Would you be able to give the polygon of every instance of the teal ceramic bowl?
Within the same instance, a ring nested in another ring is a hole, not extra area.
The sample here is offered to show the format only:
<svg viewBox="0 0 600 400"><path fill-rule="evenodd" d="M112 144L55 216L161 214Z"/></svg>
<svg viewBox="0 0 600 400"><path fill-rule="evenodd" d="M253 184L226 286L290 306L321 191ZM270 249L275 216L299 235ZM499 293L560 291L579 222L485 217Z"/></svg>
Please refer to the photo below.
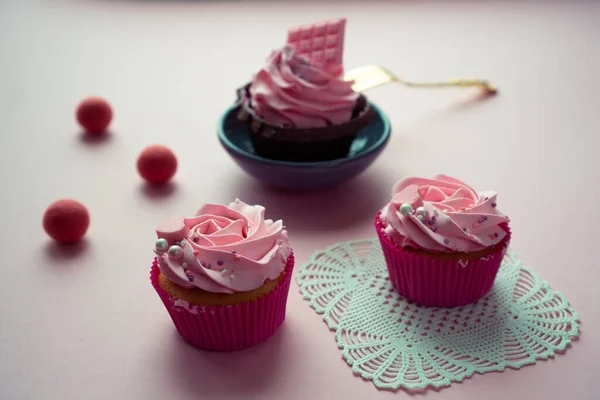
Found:
<svg viewBox="0 0 600 400"><path fill-rule="evenodd" d="M225 112L219 122L217 129L218 137L221 144L231 157L246 173L268 185L281 189L294 190L311 190L322 189L339 185L353 179L369 167L386 146L391 134L391 126L388 117L375 105L371 102L370 106L374 109L375 113L371 123L360 131L354 140L346 157L327 161L309 162L291 162L268 159L260 156L255 153L249 136L247 123L237 119L239 106L232 107Z"/></svg>

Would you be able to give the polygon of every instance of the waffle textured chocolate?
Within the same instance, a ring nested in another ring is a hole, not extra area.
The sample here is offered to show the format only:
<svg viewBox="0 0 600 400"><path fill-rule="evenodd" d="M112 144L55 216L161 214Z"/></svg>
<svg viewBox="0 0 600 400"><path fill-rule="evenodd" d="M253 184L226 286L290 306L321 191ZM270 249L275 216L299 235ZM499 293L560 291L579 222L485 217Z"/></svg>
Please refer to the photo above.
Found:
<svg viewBox="0 0 600 400"><path fill-rule="evenodd" d="M319 64L330 73L337 76L343 73L343 61L344 43L346 19L341 18L323 22L295 27L288 30L287 44L296 49L297 54L305 56L313 62Z"/></svg>

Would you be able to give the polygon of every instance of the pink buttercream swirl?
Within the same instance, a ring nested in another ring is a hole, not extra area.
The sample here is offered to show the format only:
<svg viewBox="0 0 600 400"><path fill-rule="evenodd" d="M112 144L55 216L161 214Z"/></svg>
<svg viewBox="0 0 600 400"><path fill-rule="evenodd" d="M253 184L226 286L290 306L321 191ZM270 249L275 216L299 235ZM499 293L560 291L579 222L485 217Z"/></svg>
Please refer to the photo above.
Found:
<svg viewBox="0 0 600 400"><path fill-rule="evenodd" d="M412 177L404 179L397 183L393 189L393 198L381 211L380 217L386 234L393 242L402 247L411 247L436 252L475 252L494 245L502 241L508 233L500 225L508 223L509 219L498 211L496 205L496 192L483 192L479 194L464 182L444 175L437 175L430 179Z"/></svg>
<svg viewBox="0 0 600 400"><path fill-rule="evenodd" d="M342 76L336 76L332 75L320 66L312 62L303 56L297 55L292 47L285 48L273 51L266 63L255 76L249 88L250 98L250 107L254 109L255 113L268 124L281 127L314 128L344 123L350 121L359 94L352 90L353 81L344 81Z"/></svg>
<svg viewBox="0 0 600 400"><path fill-rule="evenodd" d="M179 217L168 220L157 228L157 235L159 239L155 248L161 272L169 279L180 286L188 288L196 287L214 293L230 293L253 290L263 285L267 279L274 280L283 272L291 252L289 238L281 220L275 221L264 218L264 206L252 206L237 200L228 206L215 204L208 204L199 209L195 217L189 218Z"/></svg>

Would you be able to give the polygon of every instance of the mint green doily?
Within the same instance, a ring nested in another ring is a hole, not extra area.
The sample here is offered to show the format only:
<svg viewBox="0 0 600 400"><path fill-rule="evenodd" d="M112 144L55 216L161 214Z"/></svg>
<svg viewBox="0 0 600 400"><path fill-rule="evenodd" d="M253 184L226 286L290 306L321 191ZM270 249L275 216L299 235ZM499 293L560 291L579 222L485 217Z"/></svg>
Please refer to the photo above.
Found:
<svg viewBox="0 0 600 400"><path fill-rule="evenodd" d="M409 302L394 290L388 278L384 258L376 238L337 244L314 254L309 261L300 267L296 279L302 294L334 333L342 355L354 372L371 381L379 388L396 389L400 387L411 389L448 386L453 382L459 382L478 372L501 371L508 367L518 368L553 356L555 352L563 350L579 333L579 317L562 294L554 291L531 270L523 266L512 252L507 253L491 292L474 305L449 309L421 307Z"/></svg>

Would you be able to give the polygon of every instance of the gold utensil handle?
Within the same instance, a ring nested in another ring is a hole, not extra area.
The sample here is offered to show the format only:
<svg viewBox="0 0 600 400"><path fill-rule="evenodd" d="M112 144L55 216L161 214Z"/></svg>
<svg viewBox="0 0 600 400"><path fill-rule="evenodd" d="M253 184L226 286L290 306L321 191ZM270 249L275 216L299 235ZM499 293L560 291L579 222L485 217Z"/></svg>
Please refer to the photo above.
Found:
<svg viewBox="0 0 600 400"><path fill-rule="evenodd" d="M478 78L455 78L444 81L430 82L415 82L404 80L398 77L393 73L385 68L374 65L366 65L368 66L359 67L348 72L345 76L345 81L353 81L353 89L358 92L366 90L393 82L401 84L408 87L417 88L433 88L456 87L478 87L483 89L490 93L497 93L497 88L487 80Z"/></svg>
<svg viewBox="0 0 600 400"><path fill-rule="evenodd" d="M497 92L497 88L487 80L479 79L461 79L456 78L445 81L433 82L412 82L404 81L396 78L396 81L410 87L417 88L431 88L454 87L479 87L484 89L492 93Z"/></svg>

